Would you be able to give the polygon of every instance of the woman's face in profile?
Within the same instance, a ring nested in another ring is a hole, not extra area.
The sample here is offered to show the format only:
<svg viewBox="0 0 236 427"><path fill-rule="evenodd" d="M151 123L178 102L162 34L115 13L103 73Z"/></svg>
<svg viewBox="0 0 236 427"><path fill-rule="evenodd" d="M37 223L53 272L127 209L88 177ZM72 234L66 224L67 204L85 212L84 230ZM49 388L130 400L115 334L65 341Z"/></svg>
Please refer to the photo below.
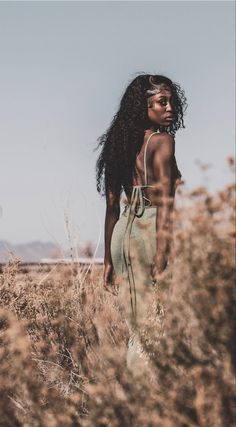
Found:
<svg viewBox="0 0 236 427"><path fill-rule="evenodd" d="M171 103L171 96L172 94L170 88L164 88L160 85L156 85L154 90L155 94L149 97L147 101L148 109L148 116L150 121L158 125L165 126L169 126L173 119L173 109Z"/></svg>

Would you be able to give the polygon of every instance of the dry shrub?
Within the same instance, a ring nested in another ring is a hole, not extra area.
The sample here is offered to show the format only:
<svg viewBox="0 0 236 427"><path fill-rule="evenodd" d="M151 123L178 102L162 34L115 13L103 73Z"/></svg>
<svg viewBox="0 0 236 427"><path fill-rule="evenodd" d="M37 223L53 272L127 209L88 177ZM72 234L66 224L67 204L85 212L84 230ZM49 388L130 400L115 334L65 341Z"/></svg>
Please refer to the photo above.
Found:
<svg viewBox="0 0 236 427"><path fill-rule="evenodd" d="M211 194L203 187L190 192L179 191L179 197L189 201L174 211L173 242L171 256L171 274L160 282L155 298L160 298L160 305L164 311L164 335L159 335L155 317L151 318L149 327L142 339L142 343L148 355L148 362L135 378L126 368L125 360L128 337L128 329L117 298L102 289L102 269L94 266L85 275L84 271L75 272L75 267L61 266L50 274L32 277L30 272L21 276L19 269L19 260L13 257L3 271L1 277L0 347L1 367L1 426L33 426L131 427L151 426L170 427L223 427L232 426L235 418L234 382L235 368L234 326L235 240L235 184L230 184L216 194Z"/></svg>

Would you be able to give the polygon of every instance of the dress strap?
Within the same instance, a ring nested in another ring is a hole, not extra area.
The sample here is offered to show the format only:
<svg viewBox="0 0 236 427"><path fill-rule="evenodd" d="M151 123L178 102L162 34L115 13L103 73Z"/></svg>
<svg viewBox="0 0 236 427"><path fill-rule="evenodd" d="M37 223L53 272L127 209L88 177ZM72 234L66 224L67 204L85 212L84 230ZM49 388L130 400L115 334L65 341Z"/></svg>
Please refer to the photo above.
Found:
<svg viewBox="0 0 236 427"><path fill-rule="evenodd" d="M144 157L144 165L145 181L145 185L147 185L147 170L146 159L146 155L147 147L148 143L153 135L158 133L160 132L156 131L152 133L148 138L145 146Z"/></svg>

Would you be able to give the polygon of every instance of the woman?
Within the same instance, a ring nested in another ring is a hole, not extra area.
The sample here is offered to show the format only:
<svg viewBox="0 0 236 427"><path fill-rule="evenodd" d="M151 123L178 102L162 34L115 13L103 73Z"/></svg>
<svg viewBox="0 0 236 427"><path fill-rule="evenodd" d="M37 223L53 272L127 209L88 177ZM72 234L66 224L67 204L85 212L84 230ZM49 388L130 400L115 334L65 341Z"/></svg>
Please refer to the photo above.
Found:
<svg viewBox="0 0 236 427"><path fill-rule="evenodd" d="M184 92L177 83L162 75L140 74L131 82L122 97L118 111L114 117L109 128L98 140L102 149L96 165L97 191L106 197L104 275L104 286L106 290L120 296L125 310L128 323L133 331L137 331L141 325L145 316L145 308L150 300L150 290L167 269L168 263L168 255L170 251L171 213L173 209L177 180L181 178L181 174L176 164L174 135L179 128L184 127L183 115L187 105ZM123 189L128 201L120 217L120 199Z"/></svg>

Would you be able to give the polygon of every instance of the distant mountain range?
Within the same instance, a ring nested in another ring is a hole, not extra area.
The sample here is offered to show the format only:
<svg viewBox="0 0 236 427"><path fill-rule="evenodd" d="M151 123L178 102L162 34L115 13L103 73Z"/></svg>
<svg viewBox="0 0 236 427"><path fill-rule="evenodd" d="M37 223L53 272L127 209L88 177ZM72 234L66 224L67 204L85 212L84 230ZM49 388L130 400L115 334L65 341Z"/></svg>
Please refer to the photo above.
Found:
<svg viewBox="0 0 236 427"><path fill-rule="evenodd" d="M65 250L63 255L59 247L52 242L43 242L38 240L26 243L12 245L10 242L4 240L0 241L0 262L4 263L9 261L9 257L6 252L11 251L14 255L20 257L22 262L40 262L41 259L46 257L57 258L67 257L71 254L69 250ZM85 256L85 257L93 255L95 249L95 245L89 242L82 247L78 247L77 251L79 256ZM104 252L104 248L102 244L99 246L95 256L98 257L103 257ZM73 250L73 255L76 256L75 252Z"/></svg>

